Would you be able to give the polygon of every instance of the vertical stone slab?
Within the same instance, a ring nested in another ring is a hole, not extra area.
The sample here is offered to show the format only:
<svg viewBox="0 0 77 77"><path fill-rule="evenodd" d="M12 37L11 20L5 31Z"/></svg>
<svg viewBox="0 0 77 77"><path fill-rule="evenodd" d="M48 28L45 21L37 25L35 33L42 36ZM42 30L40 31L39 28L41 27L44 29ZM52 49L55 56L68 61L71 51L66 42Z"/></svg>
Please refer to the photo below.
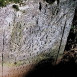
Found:
<svg viewBox="0 0 77 77"><path fill-rule="evenodd" d="M66 44L67 39L72 24L72 20L74 15L74 11L76 6L77 1L73 1L73 0L60 0L60 3L59 4L57 4L57 0L54 1L53 3L51 4L48 2L44 0L28 0L23 2L23 4L21 6L18 3L19 11L17 11L14 8L12 8L12 5L14 5L14 4L11 4L3 8L0 8L0 61L2 61L2 52L3 52L3 65L4 65L3 70L4 77L11 77L11 75L14 77L15 76L14 73L17 75L16 77L21 77L21 75L19 74L21 72L22 73L22 70L19 71L19 73L18 73L18 71L16 73L14 71L16 71L17 69L23 69L25 67L25 69L27 68L27 66L30 68L31 66L28 66L28 65L35 64L43 59L53 57L55 59L58 58L58 56L61 57L63 53ZM11 68L11 67L15 67L12 69L13 70L13 74L11 73L11 74L9 72ZM25 65L24 67L21 67L21 65ZM3 45L3 40L4 40L4 45ZM3 47L5 48L3 49ZM7 68L7 70L5 70ZM18 73L18 75L16 73ZM26 69L29 70L29 69Z"/></svg>

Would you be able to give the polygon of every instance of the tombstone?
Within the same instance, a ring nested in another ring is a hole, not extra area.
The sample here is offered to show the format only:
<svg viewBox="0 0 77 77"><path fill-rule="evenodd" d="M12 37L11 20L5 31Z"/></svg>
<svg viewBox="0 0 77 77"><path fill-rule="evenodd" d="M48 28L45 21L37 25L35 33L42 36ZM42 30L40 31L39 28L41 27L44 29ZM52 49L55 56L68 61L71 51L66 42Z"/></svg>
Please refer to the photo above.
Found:
<svg viewBox="0 0 77 77"><path fill-rule="evenodd" d="M20 67L23 66L24 66L24 70L26 69L28 70L23 72L26 72L31 69L32 65L37 63L42 60L48 58L53 57L55 61L61 58L63 54L64 50L67 40L67 38L69 34L72 23L77 2L77 0L51 0L54 2L52 2L49 0L28 0L24 1L24 0L22 1L24 2L22 6L19 6L19 11L15 11L12 7L13 4L10 4L5 7L1 8L0 7L0 62L1 62L0 67L2 63L4 65L0 68L3 68L4 71L2 71L3 77L17 77L21 77L23 73L21 73L23 68ZM13 75L13 74L9 72L11 68L15 74ZM18 71L15 69L17 69L17 67L22 70ZM19 12L20 16L18 17L17 15ZM20 73L18 76L16 73L17 73L20 72ZM6 9L6 13L4 12ZM25 11L25 13L22 12ZM3 23L1 23L1 22L5 22ZM4 69L7 68L7 70ZM1 73L0 76L2 76ZM9 25L10 22L10 27ZM7 21L7 25L6 23ZM2 55L3 53L3 57ZM16 74L16 76L15 75Z"/></svg>

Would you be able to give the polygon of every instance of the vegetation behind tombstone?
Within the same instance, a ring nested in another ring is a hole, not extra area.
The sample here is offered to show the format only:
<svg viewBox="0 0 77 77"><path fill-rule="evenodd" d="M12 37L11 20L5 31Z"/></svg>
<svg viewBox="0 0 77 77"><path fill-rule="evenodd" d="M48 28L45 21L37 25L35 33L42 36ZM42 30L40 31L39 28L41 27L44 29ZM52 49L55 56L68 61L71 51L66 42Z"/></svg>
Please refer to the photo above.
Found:
<svg viewBox="0 0 77 77"><path fill-rule="evenodd" d="M0 6L3 7L10 3L11 2L18 3L22 0L0 0Z"/></svg>

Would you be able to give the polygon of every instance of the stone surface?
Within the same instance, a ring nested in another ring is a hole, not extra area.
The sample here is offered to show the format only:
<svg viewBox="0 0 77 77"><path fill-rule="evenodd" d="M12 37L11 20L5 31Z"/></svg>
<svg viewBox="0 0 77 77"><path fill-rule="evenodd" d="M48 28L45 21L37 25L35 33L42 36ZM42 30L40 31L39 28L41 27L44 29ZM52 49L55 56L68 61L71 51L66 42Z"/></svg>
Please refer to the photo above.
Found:
<svg viewBox="0 0 77 77"><path fill-rule="evenodd" d="M12 5L14 5L14 3L12 3L6 6L7 7L0 8L0 57L2 57L2 53L3 51L3 59L4 63L8 63L21 62L20 64L24 62L29 64L35 61L40 60L44 58L47 58L53 56L55 58L56 58L59 51L59 56L62 55L65 47L68 35L71 27L72 21L74 15L74 11L76 6L77 0L73 1L74 0L60 0L59 6L56 1L52 4L50 4L43 0L27 0L22 2L24 3L20 6L21 5L17 4L19 7L19 11L16 11L13 7L12 9ZM0 62L2 59L2 58L0 58ZM3 44L4 41L4 46Z"/></svg>

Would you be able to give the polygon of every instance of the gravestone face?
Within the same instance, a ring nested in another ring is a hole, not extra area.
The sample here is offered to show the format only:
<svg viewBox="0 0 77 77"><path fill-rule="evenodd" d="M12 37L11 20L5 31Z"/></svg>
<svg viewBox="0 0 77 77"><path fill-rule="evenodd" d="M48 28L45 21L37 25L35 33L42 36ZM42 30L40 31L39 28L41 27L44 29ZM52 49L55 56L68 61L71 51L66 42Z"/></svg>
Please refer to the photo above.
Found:
<svg viewBox="0 0 77 77"><path fill-rule="evenodd" d="M3 64L4 68L6 66L12 66L27 65L39 62L41 60L46 58L50 58L51 56L55 59L62 56L66 43L67 39L71 26L74 14L74 11L76 6L77 0L61 0L58 2L57 2L58 0L56 0L52 3L50 3L44 0L27 0L25 1L23 0L23 4L22 2L21 7L18 3L19 10L18 11L11 7L15 4L13 3L12 3L6 6L7 7L0 8L0 63Z"/></svg>

